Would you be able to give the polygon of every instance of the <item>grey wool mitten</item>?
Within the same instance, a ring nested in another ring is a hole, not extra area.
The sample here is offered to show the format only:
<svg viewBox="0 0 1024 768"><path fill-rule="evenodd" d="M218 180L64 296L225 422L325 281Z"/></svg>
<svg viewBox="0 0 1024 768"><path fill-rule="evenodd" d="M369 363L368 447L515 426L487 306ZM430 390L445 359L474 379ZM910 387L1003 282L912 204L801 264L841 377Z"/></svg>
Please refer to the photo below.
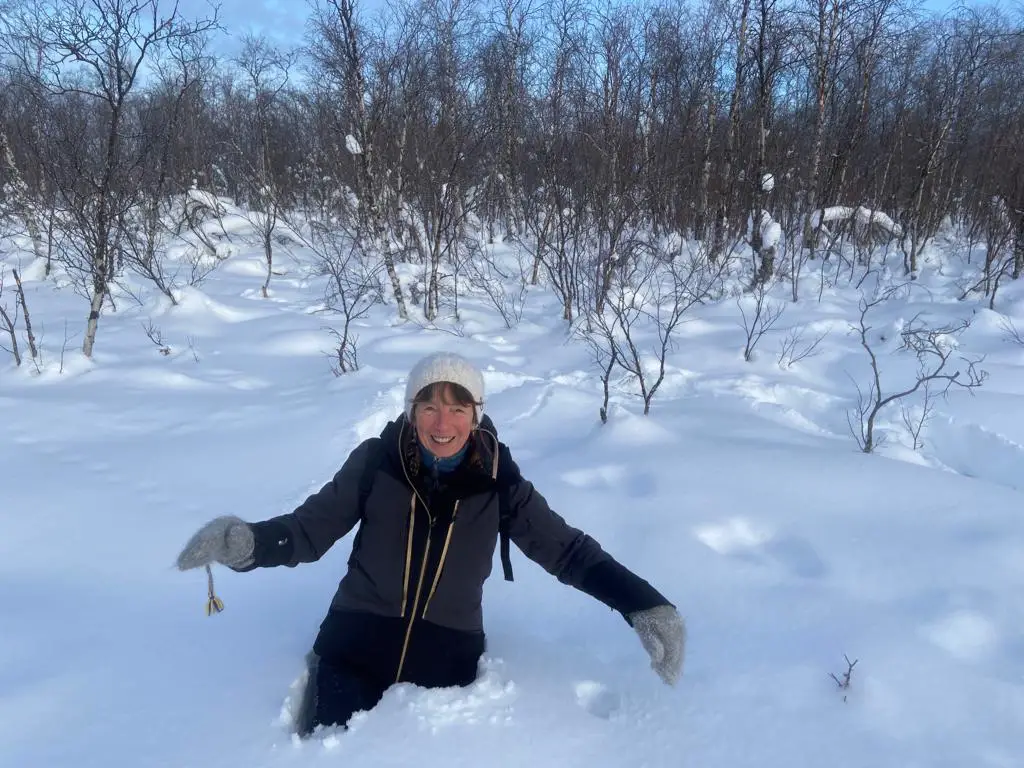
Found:
<svg viewBox="0 0 1024 768"><path fill-rule="evenodd" d="M221 516L212 520L199 529L190 539L178 556L176 564L180 570L187 570L208 565L217 562L232 568L243 568L252 564L255 544L254 534L251 528L246 522L235 516Z"/></svg>
<svg viewBox="0 0 1024 768"><path fill-rule="evenodd" d="M663 605L632 613L627 618L639 637L643 646L651 659L651 667L667 685L674 685L680 677L684 658L686 634L684 621L675 608L670 605Z"/></svg>

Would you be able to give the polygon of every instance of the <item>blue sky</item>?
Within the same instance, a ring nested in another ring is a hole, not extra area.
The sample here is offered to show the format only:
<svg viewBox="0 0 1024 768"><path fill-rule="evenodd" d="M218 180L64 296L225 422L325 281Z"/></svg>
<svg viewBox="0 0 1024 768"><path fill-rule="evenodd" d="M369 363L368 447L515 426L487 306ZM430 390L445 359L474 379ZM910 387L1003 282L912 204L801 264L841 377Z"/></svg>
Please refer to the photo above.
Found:
<svg viewBox="0 0 1024 768"><path fill-rule="evenodd" d="M297 42L303 34L305 21L309 12L309 6L304 2L281 2L277 0L264 0L258 3L251 0L220 0L220 13L221 21L233 41L238 40L246 33L262 34L280 43L290 43ZM197 18L210 14L210 4L205 0L179 0L179 11L185 18Z"/></svg>
<svg viewBox="0 0 1024 768"><path fill-rule="evenodd" d="M258 2L251 0L221 0L221 18L229 39L225 44L229 48L247 32L262 34L282 46L298 44L302 39L311 4L306 0L262 0ZM186 17L199 17L209 12L209 3L205 0L179 0L179 12ZM923 6L934 11L941 11L954 6L953 0L924 0ZM383 4L384 0L360 0L360 12L367 15L372 14Z"/></svg>
<svg viewBox="0 0 1024 768"><path fill-rule="evenodd" d="M248 32L266 37L284 46L301 42L312 4L305 0L219 0L221 21L226 30L231 42L239 40ZM186 17L197 18L210 13L208 0L179 0L179 12ZM358 5L362 14L372 13L383 4L383 0L361 0Z"/></svg>

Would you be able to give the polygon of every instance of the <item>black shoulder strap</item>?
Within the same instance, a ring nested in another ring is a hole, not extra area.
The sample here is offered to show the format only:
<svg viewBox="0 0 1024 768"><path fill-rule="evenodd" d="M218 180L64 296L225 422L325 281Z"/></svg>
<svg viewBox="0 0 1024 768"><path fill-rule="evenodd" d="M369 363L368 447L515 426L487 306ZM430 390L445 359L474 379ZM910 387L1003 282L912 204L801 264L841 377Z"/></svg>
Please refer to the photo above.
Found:
<svg viewBox="0 0 1024 768"><path fill-rule="evenodd" d="M514 582L513 573L510 558L510 543L508 530L511 514L509 494L510 488L507 484L501 482L498 489L500 554L505 581Z"/></svg>
<svg viewBox="0 0 1024 768"><path fill-rule="evenodd" d="M363 517L366 502L371 492L376 473L381 465L383 457L383 441L379 438L374 438L369 448L363 470L359 480L358 495L358 503L359 519Z"/></svg>

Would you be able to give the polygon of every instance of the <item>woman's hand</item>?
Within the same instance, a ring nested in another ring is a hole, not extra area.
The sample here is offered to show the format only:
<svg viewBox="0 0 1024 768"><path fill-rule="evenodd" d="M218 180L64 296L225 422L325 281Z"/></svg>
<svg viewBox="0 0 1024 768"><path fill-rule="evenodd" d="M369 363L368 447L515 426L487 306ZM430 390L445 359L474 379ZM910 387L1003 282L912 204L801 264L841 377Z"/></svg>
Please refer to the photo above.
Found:
<svg viewBox="0 0 1024 768"><path fill-rule="evenodd" d="M670 605L661 605L653 608L633 613L628 616L629 621L651 659L651 666L666 684L673 685L678 681L681 673L685 648L685 624L676 609Z"/></svg>
<svg viewBox="0 0 1024 768"><path fill-rule="evenodd" d="M178 556L176 564L180 570L187 570L208 565L217 562L232 568L245 568L254 562L255 539L251 528L246 522L235 516L223 516L211 520L195 533Z"/></svg>

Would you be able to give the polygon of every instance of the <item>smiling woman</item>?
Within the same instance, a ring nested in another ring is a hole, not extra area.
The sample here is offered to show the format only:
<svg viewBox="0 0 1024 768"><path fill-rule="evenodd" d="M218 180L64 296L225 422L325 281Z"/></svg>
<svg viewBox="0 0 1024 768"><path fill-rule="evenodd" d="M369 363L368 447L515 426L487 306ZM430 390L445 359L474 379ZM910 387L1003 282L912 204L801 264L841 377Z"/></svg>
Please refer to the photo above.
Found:
<svg viewBox="0 0 1024 768"><path fill-rule="evenodd" d="M413 402L414 416L413 423L424 450L437 458L453 458L465 449L472 429L478 425L474 412L475 401L467 390L460 385L444 382L429 385L421 391Z"/></svg>
<svg viewBox="0 0 1024 768"><path fill-rule="evenodd" d="M464 686L474 682L485 646L481 600L499 538L505 578L512 580L508 541L560 580L616 609L636 632L658 675L669 685L677 681L683 662L684 624L673 605L652 586L620 564L586 533L569 525L522 475L484 410L484 382L480 371L462 356L442 352L419 360L408 376L404 412L377 436L356 447L335 478L291 513L252 525L232 516L216 518L197 532L179 555L178 567L185 570L218 562L239 571L319 560L336 541L359 525L345 573L314 644L309 687L296 730L307 736L317 725L345 725L354 712L373 708L390 685L407 681L424 687Z"/></svg>
<svg viewBox="0 0 1024 768"><path fill-rule="evenodd" d="M426 459L452 459L464 453L472 430L479 426L483 405L483 380L479 373L460 358L449 355L435 355L422 359L410 374L406 389L407 417L412 423Z"/></svg>

